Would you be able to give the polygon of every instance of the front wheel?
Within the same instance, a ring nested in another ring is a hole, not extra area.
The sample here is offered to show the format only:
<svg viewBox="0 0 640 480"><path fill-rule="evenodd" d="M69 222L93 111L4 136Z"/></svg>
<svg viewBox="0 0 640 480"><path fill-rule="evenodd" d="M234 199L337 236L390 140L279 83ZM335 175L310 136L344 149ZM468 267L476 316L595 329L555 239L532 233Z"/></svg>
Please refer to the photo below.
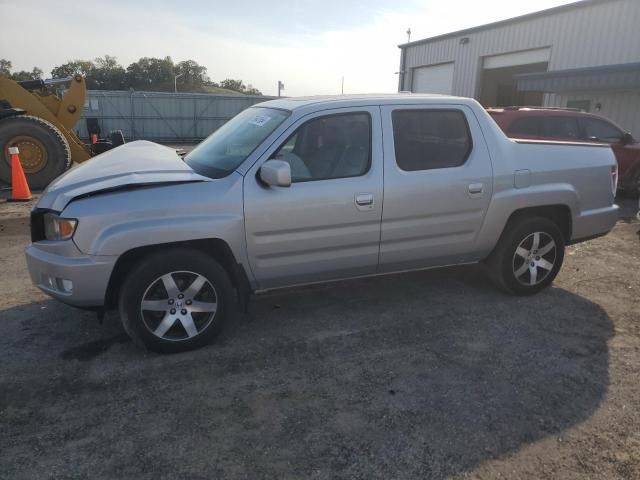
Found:
<svg viewBox="0 0 640 480"><path fill-rule="evenodd" d="M134 341L152 351L166 353L185 351L200 347L210 342L223 328L232 299L232 286L226 271L211 257L197 250L177 249L154 253L140 260L126 278L120 292L119 311L124 328Z"/></svg>
<svg viewBox="0 0 640 480"><path fill-rule="evenodd" d="M558 273L564 258L565 243L562 233L554 222L542 217L522 217L509 223L497 246L488 259L490 274L497 285L509 293L520 295L529 295L537 293L551 284Z"/></svg>

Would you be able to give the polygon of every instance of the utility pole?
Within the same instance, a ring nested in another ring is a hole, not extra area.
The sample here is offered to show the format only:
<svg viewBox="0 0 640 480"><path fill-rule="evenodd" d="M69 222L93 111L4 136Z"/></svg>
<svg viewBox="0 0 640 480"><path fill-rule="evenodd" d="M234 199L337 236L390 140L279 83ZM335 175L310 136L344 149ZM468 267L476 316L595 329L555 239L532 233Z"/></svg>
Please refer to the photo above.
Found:
<svg viewBox="0 0 640 480"><path fill-rule="evenodd" d="M410 27L409 27L406 32L407 36L407 43L410 43L411 34L411 30Z"/></svg>
<svg viewBox="0 0 640 480"><path fill-rule="evenodd" d="M341 94L344 95L344 76L342 76L341 85Z"/></svg>
<svg viewBox="0 0 640 480"><path fill-rule="evenodd" d="M174 76L174 93L177 93L177 79L183 76L185 74L183 73Z"/></svg>
<svg viewBox="0 0 640 480"><path fill-rule="evenodd" d="M281 90L284 90L285 88L284 84L280 81L278 81L278 97L282 96L281 95Z"/></svg>

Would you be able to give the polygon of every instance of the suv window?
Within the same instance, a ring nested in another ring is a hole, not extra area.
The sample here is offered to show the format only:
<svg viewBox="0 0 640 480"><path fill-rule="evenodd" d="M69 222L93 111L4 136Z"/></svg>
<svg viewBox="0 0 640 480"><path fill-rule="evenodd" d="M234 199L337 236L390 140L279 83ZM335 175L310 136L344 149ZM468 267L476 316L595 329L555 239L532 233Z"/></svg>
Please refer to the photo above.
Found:
<svg viewBox="0 0 640 480"><path fill-rule="evenodd" d="M472 141L467 122L463 112L459 110L395 110L392 114L395 154L397 164L402 170L411 171L456 167L465 163L472 149Z"/></svg>
<svg viewBox="0 0 640 480"><path fill-rule="evenodd" d="M508 134L514 136L521 135L531 137L538 137L556 139L579 139L580 135L579 126L576 118L569 116L533 116L516 119L508 129Z"/></svg>
<svg viewBox="0 0 640 480"><path fill-rule="evenodd" d="M516 135L537 136L541 136L541 126L542 122L540 117L526 117L524 118L519 118L513 121L513 123L509 126L508 131L509 135Z"/></svg>
<svg viewBox="0 0 640 480"><path fill-rule="evenodd" d="M586 139L595 140L612 143L619 142L623 136L623 132L621 131L613 125L603 120L592 118L583 118L582 121Z"/></svg>
<svg viewBox="0 0 640 480"><path fill-rule="evenodd" d="M363 175L369 170L371 161L371 119L369 114L365 112L350 113L333 115L318 118L308 121L296 130L275 153L272 158L286 161L290 164L292 172L292 182L297 182L343 178Z"/></svg>
<svg viewBox="0 0 640 480"><path fill-rule="evenodd" d="M545 118L543 122L541 122L542 132L542 136L549 138L566 139L579 139L580 137L579 126L576 118L568 116L550 116Z"/></svg>

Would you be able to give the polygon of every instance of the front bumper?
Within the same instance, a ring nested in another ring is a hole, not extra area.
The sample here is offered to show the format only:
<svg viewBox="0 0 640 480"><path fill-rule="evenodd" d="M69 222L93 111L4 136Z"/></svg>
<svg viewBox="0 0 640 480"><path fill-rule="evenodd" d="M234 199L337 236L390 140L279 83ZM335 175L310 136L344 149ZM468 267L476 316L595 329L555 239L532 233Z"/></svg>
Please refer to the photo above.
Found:
<svg viewBox="0 0 640 480"><path fill-rule="evenodd" d="M83 254L70 240L63 242L37 242L28 246L26 250L26 259L30 275L33 283L44 292L54 298L70 305L80 307L100 307L104 305L107 286L116 261L118 256L95 256Z"/></svg>

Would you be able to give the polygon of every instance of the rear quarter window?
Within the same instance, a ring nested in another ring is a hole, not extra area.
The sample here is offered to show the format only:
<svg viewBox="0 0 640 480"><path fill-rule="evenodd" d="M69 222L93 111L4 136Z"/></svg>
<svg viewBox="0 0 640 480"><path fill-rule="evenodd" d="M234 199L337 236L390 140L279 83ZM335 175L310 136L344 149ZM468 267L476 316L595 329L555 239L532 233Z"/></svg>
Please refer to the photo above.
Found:
<svg viewBox="0 0 640 480"><path fill-rule="evenodd" d="M451 109L437 109L421 110L394 110L392 115L394 142L396 161L399 168L405 171L415 171L444 168L450 168L460 166L466 162L472 150L472 139L465 115L462 111Z"/></svg>

